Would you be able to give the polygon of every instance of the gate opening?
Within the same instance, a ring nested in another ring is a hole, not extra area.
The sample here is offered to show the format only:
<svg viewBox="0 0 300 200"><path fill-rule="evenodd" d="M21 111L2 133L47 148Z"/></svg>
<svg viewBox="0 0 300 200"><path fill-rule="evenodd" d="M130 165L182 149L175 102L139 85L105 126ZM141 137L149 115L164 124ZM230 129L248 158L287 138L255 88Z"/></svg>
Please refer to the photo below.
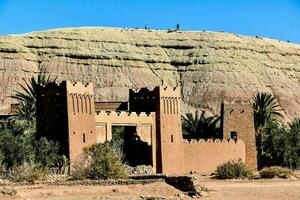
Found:
<svg viewBox="0 0 300 200"><path fill-rule="evenodd" d="M123 126L117 125L119 126L112 126L112 142L116 149L118 150L121 155L123 162L129 165L134 167L138 165L150 165L152 164L151 159L152 155L151 150L151 146L147 144L147 142L142 141L140 137L137 133L137 131L136 126Z"/></svg>

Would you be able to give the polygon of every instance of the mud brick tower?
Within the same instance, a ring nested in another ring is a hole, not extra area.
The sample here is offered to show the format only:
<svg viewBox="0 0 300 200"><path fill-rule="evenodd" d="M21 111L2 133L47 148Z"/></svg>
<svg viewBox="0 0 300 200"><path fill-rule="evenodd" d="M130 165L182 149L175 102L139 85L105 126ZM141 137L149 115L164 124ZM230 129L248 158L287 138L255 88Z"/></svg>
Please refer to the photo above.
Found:
<svg viewBox="0 0 300 200"><path fill-rule="evenodd" d="M39 88L37 94L37 133L38 137L45 137L54 141L58 141L60 144L60 152L67 155L70 160L74 160L82 151L83 148L92 144L96 143L95 124L95 111L94 106L93 85L90 83L85 85L81 83L73 83L69 81L65 81L60 84L52 83Z"/></svg>
<svg viewBox="0 0 300 200"><path fill-rule="evenodd" d="M157 172L166 174L179 173L184 171L184 167L181 165L184 165L183 158L184 154L183 149L183 144L181 128L180 93L180 88L177 88L160 86L153 89L153 90L146 88L142 88L136 91L130 89L129 96L129 110L136 112L156 112L156 139L157 145L156 156Z"/></svg>
<svg viewBox="0 0 300 200"><path fill-rule="evenodd" d="M222 119L223 135L224 139L240 139L244 141L245 145L245 162L247 166L253 169L257 169L256 145L255 138L254 122L253 113L253 108L251 103L247 102L241 102L229 103L223 102L221 107Z"/></svg>

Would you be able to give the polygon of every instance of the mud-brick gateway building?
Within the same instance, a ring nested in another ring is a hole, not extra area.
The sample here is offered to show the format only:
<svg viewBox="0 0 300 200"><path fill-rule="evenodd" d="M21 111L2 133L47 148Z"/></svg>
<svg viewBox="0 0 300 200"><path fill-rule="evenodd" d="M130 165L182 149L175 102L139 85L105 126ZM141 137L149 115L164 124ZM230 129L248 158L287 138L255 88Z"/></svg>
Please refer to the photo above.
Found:
<svg viewBox="0 0 300 200"><path fill-rule="evenodd" d="M117 126L121 126L125 127L124 141L124 149L127 138L137 134L146 147L143 155L152 166L156 173L171 174L177 174L195 172L211 172L215 170L218 165L229 160L233 160L242 159L250 168L256 168L256 156L254 130L253 113L251 104L243 103L235 104L223 103L221 110L222 121L221 123L223 139L193 140L190 141L183 139L181 123L180 92L180 88L167 87L159 86L152 89L144 88L137 90L129 90L129 95L128 106L123 110L117 107L118 102L108 104L96 103L94 101L93 85L90 83L85 85L81 83L73 83L69 81L65 81L60 84L51 83L39 89L37 99L37 127L39 136L45 136L50 139L60 142L61 148L61 152L67 155L72 163L81 152L83 148L95 143L101 143L112 140L112 127ZM238 140L231 139L237 136ZM95 112L95 105L97 109Z"/></svg>

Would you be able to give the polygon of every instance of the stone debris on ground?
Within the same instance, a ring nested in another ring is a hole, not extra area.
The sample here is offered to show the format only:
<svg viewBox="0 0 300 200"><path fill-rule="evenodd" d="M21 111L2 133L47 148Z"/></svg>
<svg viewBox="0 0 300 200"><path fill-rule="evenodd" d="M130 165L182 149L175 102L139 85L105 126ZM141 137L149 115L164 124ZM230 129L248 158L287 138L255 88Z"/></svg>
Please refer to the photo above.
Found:
<svg viewBox="0 0 300 200"><path fill-rule="evenodd" d="M71 178L71 177L67 175L55 174L51 174L47 176L47 182L54 182L65 181Z"/></svg>
<svg viewBox="0 0 300 200"><path fill-rule="evenodd" d="M17 191L15 189L11 188L10 188L2 187L4 188L0 188L0 194L3 195L13 196L17 194Z"/></svg>
<svg viewBox="0 0 300 200"><path fill-rule="evenodd" d="M135 167L130 167L132 166L125 165L125 169L128 176L145 175L152 175L153 173L153 169L151 165L139 165Z"/></svg>
<svg viewBox="0 0 300 200"><path fill-rule="evenodd" d="M142 195L140 196L142 200L164 200L167 198L160 196L146 196Z"/></svg>

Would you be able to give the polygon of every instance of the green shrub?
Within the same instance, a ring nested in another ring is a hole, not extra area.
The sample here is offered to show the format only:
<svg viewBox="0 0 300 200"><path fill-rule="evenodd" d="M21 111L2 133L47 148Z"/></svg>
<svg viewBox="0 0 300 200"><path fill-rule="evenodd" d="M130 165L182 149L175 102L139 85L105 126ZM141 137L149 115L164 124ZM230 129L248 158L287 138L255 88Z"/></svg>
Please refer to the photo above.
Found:
<svg viewBox="0 0 300 200"><path fill-rule="evenodd" d="M16 134L10 129L5 129L0 131L0 150L4 156L3 155L2 161L2 165L3 163L6 167L10 168L14 166L18 166L25 162L29 162L33 160L34 160L34 149L32 145L32 135L31 133L25 134Z"/></svg>
<svg viewBox="0 0 300 200"><path fill-rule="evenodd" d="M4 164L3 163L3 159L4 161L5 156L1 150L0 148L0 165Z"/></svg>
<svg viewBox="0 0 300 200"><path fill-rule="evenodd" d="M287 168L283 168L278 166L275 166L271 167L262 169L259 173L262 179L263 178L273 178L277 177L280 178L289 178L293 173L293 171Z"/></svg>
<svg viewBox="0 0 300 200"><path fill-rule="evenodd" d="M59 143L46 139L48 138L42 137L40 140L36 141L35 142L35 157L36 163L38 163L45 167L58 167L63 161L63 157L58 153L59 151Z"/></svg>
<svg viewBox="0 0 300 200"><path fill-rule="evenodd" d="M241 160L237 161L235 161L231 160L218 166L216 172L216 177L220 179L228 179L245 178L249 178L253 177L253 173Z"/></svg>
<svg viewBox="0 0 300 200"><path fill-rule="evenodd" d="M82 156L78 158L78 160L73 164L72 169L72 176L76 179L82 179L86 178L93 179L104 179L127 178L126 174L125 169L117 152L113 150L107 142L103 144L94 144L88 148L84 149Z"/></svg>

